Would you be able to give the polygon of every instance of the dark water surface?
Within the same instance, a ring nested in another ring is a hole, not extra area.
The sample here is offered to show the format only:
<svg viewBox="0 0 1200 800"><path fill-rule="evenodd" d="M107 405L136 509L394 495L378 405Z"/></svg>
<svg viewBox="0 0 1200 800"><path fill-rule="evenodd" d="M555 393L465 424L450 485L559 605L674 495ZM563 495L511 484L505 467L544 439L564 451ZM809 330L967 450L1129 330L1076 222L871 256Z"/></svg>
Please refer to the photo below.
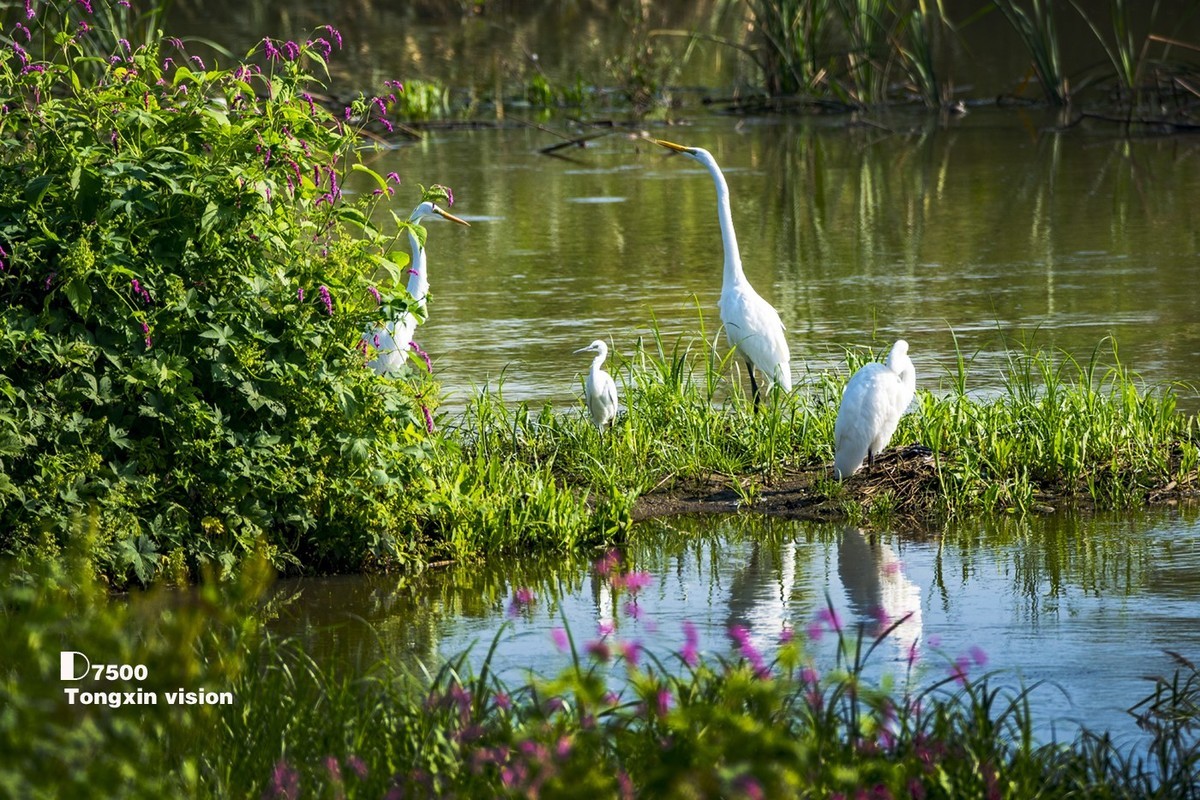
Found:
<svg viewBox="0 0 1200 800"><path fill-rule="evenodd" d="M954 660L984 654L969 663L973 677L994 670L1006 686L1042 684L1030 697L1039 734L1070 737L1079 725L1113 731L1121 741L1136 742L1138 732L1126 710L1153 688L1144 676L1171 673L1168 649L1200 659L1200 532L1194 511L1082 517L1061 513L1026 523L1009 521L957 528L925 539L842 527L746 516L671 519L642 524L619 569L650 574L650 585L634 597L618 588L589 560L549 559L498 560L431 570L417 577L346 577L283 582L279 588L286 602L275 629L298 635L318 661L366 665L383 656L404 663L433 665L469 649L476 669L503 625L492 666L507 683L520 682L532 669L548 677L569 662L552 635L565 622L580 647L599 636L601 623L616 625L610 641L636 642L667 662L683 645L683 622L696 624L705 656L735 656L726 632L733 625L747 626L754 644L769 654L788 628L805 637L829 602L849 633L862 624L869 639L885 631L880 619L903 620L874 653L867 673L905 678L910 655L917 654L912 680L923 686L947 676ZM826 629L809 647L819 670L833 666L836 638ZM511 600L521 587L534 591L535 604L514 614ZM625 667L616 667L610 680L619 687Z"/></svg>

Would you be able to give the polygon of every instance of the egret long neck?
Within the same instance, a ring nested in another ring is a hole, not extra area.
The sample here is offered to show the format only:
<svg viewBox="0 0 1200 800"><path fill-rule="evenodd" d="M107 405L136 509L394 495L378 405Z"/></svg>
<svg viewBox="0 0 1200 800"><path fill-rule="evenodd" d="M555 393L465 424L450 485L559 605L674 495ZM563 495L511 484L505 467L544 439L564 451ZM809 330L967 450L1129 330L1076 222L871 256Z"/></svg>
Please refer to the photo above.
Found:
<svg viewBox="0 0 1200 800"><path fill-rule="evenodd" d="M715 161L704 162L716 185L718 213L724 251L723 291L746 281L742 265L739 248L733 224L729 190L727 183Z"/></svg>
<svg viewBox="0 0 1200 800"><path fill-rule="evenodd" d="M594 379L598 377L601 371L604 362L606 358L606 353L601 353L594 358L591 367L590 372L593 378Z"/></svg>
<svg viewBox="0 0 1200 800"><path fill-rule="evenodd" d="M425 249L421 245L414 233L410 230L408 234L411 255L410 272L407 288L410 295L423 307L429 287Z"/></svg>

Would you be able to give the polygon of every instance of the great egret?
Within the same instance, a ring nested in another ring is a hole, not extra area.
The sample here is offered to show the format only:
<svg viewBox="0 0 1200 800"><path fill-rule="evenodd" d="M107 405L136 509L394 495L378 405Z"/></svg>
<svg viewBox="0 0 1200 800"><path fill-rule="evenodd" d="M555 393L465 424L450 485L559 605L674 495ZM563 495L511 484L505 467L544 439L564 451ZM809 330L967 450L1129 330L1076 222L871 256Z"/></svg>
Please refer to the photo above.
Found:
<svg viewBox="0 0 1200 800"><path fill-rule="evenodd" d="M391 320L381 325L374 326L364 337L364 341L375 348L376 356L367 364L380 375L388 374L398 370L406 363L415 329L420 320L427 317L425 303L429 288L426 253L415 232L411 228L408 232L411 256L410 273L407 289L420 311L419 315L407 310L399 313ZM469 223L441 208L433 202L424 201L413 210L409 218L410 223L421 224L428 219L439 217L469 227Z"/></svg>
<svg viewBox="0 0 1200 800"><path fill-rule="evenodd" d="M696 160L708 170L716 186L718 214L724 249L724 264L721 294L718 306L729 344L745 359L750 376L754 405L759 405L759 391L754 372L755 367L766 376L767 390L776 382L786 391L791 391L790 356L784 326L776 309L756 292L745 276L733 224L728 185L712 153L702 148L684 146L656 139L655 143Z"/></svg>
<svg viewBox="0 0 1200 800"><path fill-rule="evenodd" d="M857 370L845 388L834 429L835 447L834 471L839 480L849 477L860 468L865 458L871 467L875 457L887 446L901 418L915 395L915 366L907 354L909 346L905 340L898 340L893 346L885 363L870 363Z"/></svg>
<svg viewBox="0 0 1200 800"><path fill-rule="evenodd" d="M608 352L607 344L600 340L595 340L588 346L575 351L576 353L591 352L596 353L585 381L585 398L593 423L602 431L607 426L611 425L616 415L618 402L616 386L612 378L602 367Z"/></svg>

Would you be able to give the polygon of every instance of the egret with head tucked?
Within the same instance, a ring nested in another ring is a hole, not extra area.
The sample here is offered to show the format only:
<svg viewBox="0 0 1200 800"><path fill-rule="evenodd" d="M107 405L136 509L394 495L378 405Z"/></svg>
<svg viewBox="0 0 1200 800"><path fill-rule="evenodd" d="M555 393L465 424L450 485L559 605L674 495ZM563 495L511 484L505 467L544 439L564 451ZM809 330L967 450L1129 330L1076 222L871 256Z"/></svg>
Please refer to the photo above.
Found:
<svg viewBox="0 0 1200 800"><path fill-rule="evenodd" d="M717 207L724 252L722 288L718 306L729 344L745 359L749 371L753 398L756 407L759 402L759 388L754 374L756 367L766 379L766 389L777 383L784 391L791 391L790 355L784 326L776 309L756 292L745 275L733 223L728 185L715 159L710 152L702 148L684 146L660 140L653 140L659 145L689 157L703 165L713 179L717 192Z"/></svg>
<svg viewBox="0 0 1200 800"><path fill-rule="evenodd" d="M417 324L427 318L426 301L429 289L428 268L425 248L415 226L422 225L428 220L440 218L469 227L469 223L443 209L431 200L425 200L413 210L408 220L410 224L407 233L410 246L411 258L407 290L416 306L415 312L407 309L398 313L388 322L374 326L364 335L363 340L375 349L377 355L367 364L378 373L383 375L395 372L405 365L413 346L413 337Z"/></svg>
<svg viewBox="0 0 1200 800"><path fill-rule="evenodd" d="M618 402L616 386L613 378L601 368L608 354L607 344L600 340L595 340L588 346L575 351L577 353L591 352L596 354L585 380L585 399L593 423L602 431L613 423L617 412Z"/></svg>
<svg viewBox="0 0 1200 800"><path fill-rule="evenodd" d="M899 339L893 346L885 363L869 363L857 370L845 388L834 428L835 450L834 470L836 479L843 480L858 471L865 459L871 467L875 458L888 444L902 416L915 396L915 366L907 354L908 343Z"/></svg>

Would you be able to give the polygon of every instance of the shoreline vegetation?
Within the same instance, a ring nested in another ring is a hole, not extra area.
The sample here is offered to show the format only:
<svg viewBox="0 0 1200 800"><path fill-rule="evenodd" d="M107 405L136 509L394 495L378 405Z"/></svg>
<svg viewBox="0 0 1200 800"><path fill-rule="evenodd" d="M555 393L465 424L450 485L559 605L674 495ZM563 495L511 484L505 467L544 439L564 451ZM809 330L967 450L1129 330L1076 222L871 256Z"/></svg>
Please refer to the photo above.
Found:
<svg viewBox="0 0 1200 800"><path fill-rule="evenodd" d="M438 388L419 353L398 376L382 378L362 366L372 355L362 331L413 306L404 285L408 233L425 233L394 210L400 175L379 175L361 162L359 148L368 125L389 126L405 87L394 79L332 114L316 100L343 45L340 32L326 24L302 41L263 40L233 69L212 68L178 39L159 36L125 4L29 4L0 71L0 185L0 321L0 551L25 562L56 555L89 520L97 526L93 566L114 588L196 578L210 564L225 574L260 545L283 573L415 569L431 562L619 543L639 518L672 512L744 510L868 524L931 526L968 513L1040 513L1067 503L1114 509L1192 497L1200 463L1196 418L1177 413L1174 387L1143 387L1109 342L1100 342L1086 362L1027 346L1010 352L1002 390L988 399L972 395L969 357L960 353L954 374L918 377L918 396L878 468L838 484L828 470L836 409L847 377L873 354L848 351L845 372L800 373L799 388L753 411L744 395L735 358L708 345L717 338L698 312L695 337L665 341L657 334L612 361L623 408L613 428L602 436L578 413L507 405L501 390L477 395L459 420L437 415ZM140 32L147 40L136 46L119 34ZM453 195L437 185L430 191L449 204Z"/></svg>
<svg viewBox="0 0 1200 800"><path fill-rule="evenodd" d="M517 681L503 680L490 667L496 643L544 602L533 589L515 586L504 601L511 622L501 625L482 661L462 653L425 672L411 672L394 662L319 664L295 641L274 637L262 627L272 613L265 592L273 570L260 552L242 561L233 579L206 581L183 592L160 588L133 598L116 598L93 576L84 535L62 559L2 575L0 625L10 666L0 673L0 787L14 797L226 797L296 798L595 797L1030 798L1196 798L1200 789L1200 671L1187 657L1172 653L1173 674L1153 676L1147 695L1128 700L1141 734L1131 741L1082 727L1068 741L1036 733L1033 698L1056 687L1020 684L987 669L988 653L978 646L957 655L915 642L906 659L880 674L870 665L891 629L905 621L882 618L877 638L846 624L830 606L800 629L782 629L774 646L755 645L744 627L728 628L728 642L704 641L693 624L683 622L678 647L669 653L649 651L608 623L591 632L556 628L551 634L566 666ZM89 680L89 705L68 694L77 686L55 679L64 641L80 656L128 667L138 680ZM610 550L593 568L624 602L624 615L637 615L636 599L654 580ZM828 636L837 643L833 664L812 658L807 645ZM146 701L172 692L217 698L184 706Z"/></svg>
<svg viewBox="0 0 1200 800"><path fill-rule="evenodd" d="M404 290L406 218L380 226L400 179L365 168L357 152L368 124L387 129L403 88L396 80L332 113L316 101L342 36L327 24L300 41L265 39L237 66L221 69L156 30L157 12L136 13L130 1L27 2L6 7L0 83L0 545L0 637L8 646L0 678L0 793L34 797L316 797L599 796L1027 797L1196 797L1200 762L1196 723L1200 678L1187 658L1136 707L1150 739L1146 751L1127 755L1105 734L1084 733L1070 744L1034 742L1027 690L1008 691L978 672L986 657L973 652L914 686L895 676L873 686L861 673L874 645L826 614L805 635L836 634L843 645L834 668L818 671L793 633L770 662L737 628L728 631L736 656L700 658L690 632L676 654L650 654L604 633L582 645L560 632L573 664L559 676L506 687L484 666L473 675L463 657L417 679L386 662L358 674L321 668L296 647L263 635L264 592L274 572L418 569L425 561L619 544L656 498L705 497L751 510L781 505L876 525L977 513L1031 513L1065 501L1118 508L1191 496L1200 462L1195 418L1177 412L1172 388L1144 388L1109 346L1085 362L1032 350L1014 351L1001 395L972 397L966 357L944 391L921 389L886 458L868 475L838 485L828 476L832 431L841 384L869 354L848 352L846 372L802 375L800 389L752 412L728 359L712 350L701 319L696 342L654 340L612 361L626 411L603 437L581 414L505 405L501 394L479 394L461 420L437 420L437 387L415 353L407 374L383 379L366 368L361 335L368 325L413 307ZM133 693L131 705L72 705L54 671L66 646L144 678L94 688ZM231 693L234 704L138 704L165 693ZM614 558L609 579L632 596L646 581ZM627 686L611 696L600 666L623 665ZM518 587L511 598L517 613L537 599ZM114 589L155 585L125 598Z"/></svg>

